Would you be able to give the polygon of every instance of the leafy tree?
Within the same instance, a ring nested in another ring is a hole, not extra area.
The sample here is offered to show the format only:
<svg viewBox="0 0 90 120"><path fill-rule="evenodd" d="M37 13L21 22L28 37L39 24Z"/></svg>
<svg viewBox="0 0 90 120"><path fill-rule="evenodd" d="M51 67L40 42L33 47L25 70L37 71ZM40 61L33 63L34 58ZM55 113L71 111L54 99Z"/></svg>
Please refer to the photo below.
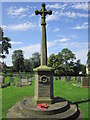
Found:
<svg viewBox="0 0 90 120"><path fill-rule="evenodd" d="M48 59L48 66L52 67L54 69L54 73L55 75L59 75L62 74L63 71L62 68L63 65L62 64L63 60L62 62L62 55L59 51L58 55L51 54L49 58Z"/></svg>
<svg viewBox="0 0 90 120"><path fill-rule="evenodd" d="M36 53L33 53L31 59L30 57L30 61L32 68L33 71L33 68L39 67L40 65L40 54L38 52L34 52Z"/></svg>
<svg viewBox="0 0 90 120"><path fill-rule="evenodd" d="M13 69L17 71L17 72L22 71L20 72L24 71L24 58L23 51L21 50L15 50L12 55L12 57Z"/></svg>
<svg viewBox="0 0 90 120"><path fill-rule="evenodd" d="M32 67L29 59L25 59L24 62L24 63L25 72L29 72L33 69L30 68Z"/></svg>
<svg viewBox="0 0 90 120"><path fill-rule="evenodd" d="M6 54L9 54L9 48L11 48L10 40L11 42L10 38L6 37L4 37L4 33L2 29L3 28L0 28L2 33L1 35L2 35L1 39L0 50L0 57L4 59L6 56Z"/></svg>
<svg viewBox="0 0 90 120"><path fill-rule="evenodd" d="M71 53L73 52L69 50L70 49L65 48L60 52L62 53L63 61L63 70L65 75L66 73L66 75L73 72L74 62L75 58L76 60L75 54Z"/></svg>

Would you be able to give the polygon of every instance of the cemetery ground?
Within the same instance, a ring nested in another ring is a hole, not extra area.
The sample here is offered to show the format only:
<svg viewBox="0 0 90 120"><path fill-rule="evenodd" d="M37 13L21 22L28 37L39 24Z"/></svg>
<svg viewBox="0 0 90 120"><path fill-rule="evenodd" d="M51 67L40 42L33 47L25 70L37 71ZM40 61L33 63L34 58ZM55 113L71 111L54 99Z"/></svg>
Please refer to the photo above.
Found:
<svg viewBox="0 0 90 120"><path fill-rule="evenodd" d="M76 81L75 82L75 77L72 77L71 81L67 83L64 79L64 81L60 80L55 80L53 81L54 89L54 96L57 96L63 98L72 102L73 103L77 103L82 113L82 118L88 118L89 112L89 107L88 107L90 103L90 98L89 98L90 96L88 95L90 88L84 88L80 87ZM6 88L2 89L2 116L4 118L6 118L6 114L8 111L8 109L12 107L15 103L20 101L26 97L30 97L34 96L34 80L32 80L32 85L28 86L20 87L12 86L12 85ZM9 77L8 75L5 80L6 83L8 83L10 78ZM14 78L15 84L18 80L18 77L16 77Z"/></svg>

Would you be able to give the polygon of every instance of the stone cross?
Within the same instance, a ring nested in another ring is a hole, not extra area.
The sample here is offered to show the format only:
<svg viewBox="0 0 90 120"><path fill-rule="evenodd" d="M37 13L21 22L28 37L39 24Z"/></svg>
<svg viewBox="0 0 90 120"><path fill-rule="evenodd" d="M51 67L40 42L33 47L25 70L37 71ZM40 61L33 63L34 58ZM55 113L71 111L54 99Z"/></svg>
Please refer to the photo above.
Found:
<svg viewBox="0 0 90 120"><path fill-rule="evenodd" d="M45 3L42 3L42 9L40 11L36 10L35 13L36 15L40 14L42 19L41 26L42 26L42 30L41 41L41 65L47 65L47 49L46 36L46 23L45 19L47 14L51 15L52 13L52 11L51 10L47 11L45 8Z"/></svg>

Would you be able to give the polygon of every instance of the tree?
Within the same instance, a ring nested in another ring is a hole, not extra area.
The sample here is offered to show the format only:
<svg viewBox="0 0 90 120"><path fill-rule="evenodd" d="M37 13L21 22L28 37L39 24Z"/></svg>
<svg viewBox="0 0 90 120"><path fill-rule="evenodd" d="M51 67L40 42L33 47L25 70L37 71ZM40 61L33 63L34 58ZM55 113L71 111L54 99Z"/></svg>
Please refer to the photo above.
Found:
<svg viewBox="0 0 90 120"><path fill-rule="evenodd" d="M48 66L53 68L54 69L54 73L55 75L59 75L62 74L63 70L62 69L63 64L62 66L62 55L59 51L58 55L51 54L49 58L48 59Z"/></svg>
<svg viewBox="0 0 90 120"><path fill-rule="evenodd" d="M40 54L38 52L34 52L36 53L33 53L31 59L30 57L30 62L32 65L31 64L32 67L32 71L34 67L35 68L40 66Z"/></svg>
<svg viewBox="0 0 90 120"><path fill-rule="evenodd" d="M0 31L2 32L1 36L2 35L1 39L0 50L0 57L4 59L6 56L6 54L9 54L9 48L11 48L10 40L11 42L10 38L6 37L4 37L4 33L2 29L3 28L0 28L1 30Z"/></svg>
<svg viewBox="0 0 90 120"><path fill-rule="evenodd" d="M29 72L32 71L31 67L32 67L29 59L25 59L24 62L24 64L25 72Z"/></svg>
<svg viewBox="0 0 90 120"><path fill-rule="evenodd" d="M76 59L75 54L71 53L73 52L69 50L70 49L65 48L60 52L62 53L63 61L63 70L65 75L75 72L73 71L74 65L74 60Z"/></svg>
<svg viewBox="0 0 90 120"><path fill-rule="evenodd" d="M24 58L23 51L21 50L15 50L12 55L12 57L13 69L17 72L22 71L20 72L24 71Z"/></svg>

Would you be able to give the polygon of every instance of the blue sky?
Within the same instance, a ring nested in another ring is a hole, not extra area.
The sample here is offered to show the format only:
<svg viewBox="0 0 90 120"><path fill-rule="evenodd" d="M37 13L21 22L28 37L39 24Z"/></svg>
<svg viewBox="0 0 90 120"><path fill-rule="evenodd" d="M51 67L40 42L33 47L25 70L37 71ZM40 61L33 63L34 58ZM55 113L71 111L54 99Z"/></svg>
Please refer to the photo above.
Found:
<svg viewBox="0 0 90 120"><path fill-rule="evenodd" d="M62 50L63 48L67 48L71 50L76 55L77 59L81 59L81 63L86 64L86 59L88 48L88 4L84 2L77 3L57 2L46 2L46 9L49 10L51 9L53 14L51 15L47 15L46 19L47 23L47 36L48 52L48 56L53 53L56 54ZM36 9L40 10L41 8L41 2L20 2L3 2L2 5L2 25L5 35L11 38L12 48L11 50L10 48L10 53L7 57L7 60L5 60L8 65L12 65L11 56L14 50L18 49L22 49L24 52L24 57L26 58L30 58L33 52L40 52L41 36L41 27L40 25L41 21L41 17L40 15L36 16L34 12Z"/></svg>

